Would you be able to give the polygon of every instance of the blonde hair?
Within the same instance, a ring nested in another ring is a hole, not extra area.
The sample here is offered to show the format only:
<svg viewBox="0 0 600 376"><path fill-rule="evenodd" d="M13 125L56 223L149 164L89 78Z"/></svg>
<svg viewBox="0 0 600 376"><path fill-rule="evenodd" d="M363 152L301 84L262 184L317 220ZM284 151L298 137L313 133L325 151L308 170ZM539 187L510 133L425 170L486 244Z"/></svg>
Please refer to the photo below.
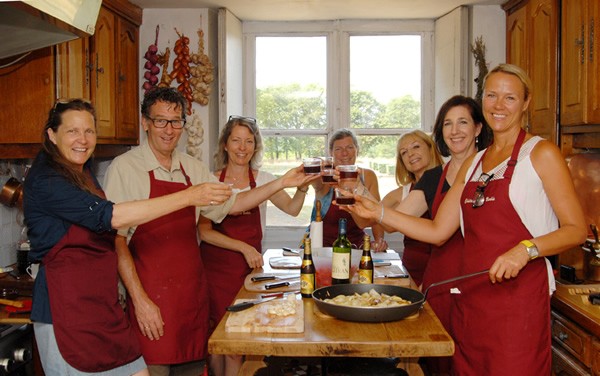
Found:
<svg viewBox="0 0 600 376"><path fill-rule="evenodd" d="M397 143L397 157L395 173L396 182L400 187L412 183L416 183L417 179L414 173L409 171L405 165L400 154L400 149L401 141L406 137L412 136L422 140L428 147L430 159L427 169L430 169L443 163L441 156L430 136L420 130L413 130L413 131L403 134L399 139Z"/></svg>

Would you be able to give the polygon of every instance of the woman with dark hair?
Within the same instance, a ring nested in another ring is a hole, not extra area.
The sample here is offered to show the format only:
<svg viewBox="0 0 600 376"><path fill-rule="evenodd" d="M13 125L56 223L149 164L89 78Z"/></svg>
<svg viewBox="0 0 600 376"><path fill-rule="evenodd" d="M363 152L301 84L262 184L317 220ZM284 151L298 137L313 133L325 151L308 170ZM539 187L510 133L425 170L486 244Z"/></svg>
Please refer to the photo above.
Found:
<svg viewBox="0 0 600 376"><path fill-rule="evenodd" d="M42 263L35 280L31 318L44 371L48 375L149 375L137 339L118 299L117 255L115 251L115 228L141 224L185 207L207 205L211 202L222 203L229 199L232 193L229 187L218 184L208 184L192 186L183 191L156 199L115 204L107 200L96 178L92 172L90 159L96 146L95 112L91 104L81 99L57 101L50 111L43 133L43 149L36 157L25 181L24 196L24 214L31 246L29 257L35 263Z"/></svg>
<svg viewBox="0 0 600 376"><path fill-rule="evenodd" d="M384 224L420 240L438 244L446 243L459 229L463 232L464 244L458 267L461 275L474 274L468 278L438 287L452 293L452 313L450 327L457 348L452 360L452 373L460 376L481 375L549 375L551 371L550 297L554 286L553 274L546 256L554 255L582 243L587 235L585 219L565 160L557 146L550 142L525 132L526 114L532 97L530 80L521 68L510 64L502 64L488 72L483 85L483 114L493 132L493 142L485 149L470 156L464 161L433 220L416 218L394 210L389 210L367 198L355 195L356 203L347 209L355 214Z"/></svg>
<svg viewBox="0 0 600 376"><path fill-rule="evenodd" d="M446 163L426 171L406 200L396 207L396 210L412 215L419 216L428 211L431 218L435 218L438 208L447 192L455 181L458 172L465 159L488 146L492 138L492 132L483 116L480 106L476 101L468 97L457 95L449 99L441 106L436 119L433 131L434 142L443 157L450 157ZM456 231L449 240L440 246L432 245L431 254L422 277L422 287L423 291L433 283L460 275L459 267L463 246L463 238L460 232ZM448 289L440 288L429 292L427 300L446 329L451 335L450 324L450 313L451 301ZM450 373L450 358L427 358L427 366L432 373L441 375Z"/></svg>
<svg viewBox="0 0 600 376"><path fill-rule="evenodd" d="M225 314L226 310L244 283L245 278L252 270L263 266L262 247L262 240L266 222L266 200L258 206L244 212L230 213L219 224L201 216L199 224L202 256L206 272L209 293L211 329L215 328ZM261 135L255 119L231 115L221 133L214 158L216 170L214 174L219 180L231 186L235 192L249 191L276 179L272 174L260 170L263 146ZM268 198L278 208L289 215L297 216L302 208L308 189L308 185L298 187L292 198L283 189ZM243 358L238 355L211 355L209 361L211 371L216 376L237 374Z"/></svg>

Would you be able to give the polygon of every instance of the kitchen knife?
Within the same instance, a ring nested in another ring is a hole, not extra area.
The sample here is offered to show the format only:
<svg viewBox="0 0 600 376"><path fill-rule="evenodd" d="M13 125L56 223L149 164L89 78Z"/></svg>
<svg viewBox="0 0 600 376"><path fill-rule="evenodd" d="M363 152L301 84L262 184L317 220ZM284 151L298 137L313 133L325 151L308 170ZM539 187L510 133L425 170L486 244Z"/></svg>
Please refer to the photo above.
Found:
<svg viewBox="0 0 600 376"><path fill-rule="evenodd" d="M269 284L265 284L265 289L267 289L267 290L276 288L289 286L293 285L300 284L300 283L299 279L298 281L291 281L293 282L288 281L273 283Z"/></svg>
<svg viewBox="0 0 600 376"><path fill-rule="evenodd" d="M257 276L251 277L251 281L256 282L258 282L270 280L283 280L296 279L300 278L300 275L286 276L265 275L263 276Z"/></svg>
<svg viewBox="0 0 600 376"><path fill-rule="evenodd" d="M227 311L234 312L238 312L252 307L255 305L267 302L276 299L280 298L282 295L276 295L271 297L253 300L240 303L232 305L226 308Z"/></svg>

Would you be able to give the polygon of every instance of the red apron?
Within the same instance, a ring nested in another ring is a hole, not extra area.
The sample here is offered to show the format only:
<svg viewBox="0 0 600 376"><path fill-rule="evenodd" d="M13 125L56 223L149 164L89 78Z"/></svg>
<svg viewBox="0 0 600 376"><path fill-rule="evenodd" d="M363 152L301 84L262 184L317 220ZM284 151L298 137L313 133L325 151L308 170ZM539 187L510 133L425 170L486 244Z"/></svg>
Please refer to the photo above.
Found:
<svg viewBox="0 0 600 376"><path fill-rule="evenodd" d="M341 210L338 205L331 203L327 212L322 219L323 223L323 247L331 247L338 236L339 226L339 218L347 218L347 237L350 241L353 247L361 250L364 237L364 232L355 222L350 213ZM335 190L334 192L334 196L332 200L335 200Z"/></svg>
<svg viewBox="0 0 600 376"><path fill-rule="evenodd" d="M453 296L454 305L451 326L457 346L453 360L455 375L465 376L472 375L551 375L550 301L548 279L545 261L542 257L529 262L520 272L516 278L494 284L490 283L487 274L457 282L457 286L462 293ZM504 177L490 181L485 191L486 203L478 208L472 208L472 202L478 182L471 182L469 178L463 192L461 202L464 221L465 242L462 273L470 273L490 268L497 257L513 247L521 241L532 237L516 212L509 198L509 187L519 151L526 133L522 130L514 147Z"/></svg>
<svg viewBox="0 0 600 376"><path fill-rule="evenodd" d="M425 242L418 241L405 235L403 240L404 246L402 258L403 265L405 266L411 277L415 282L417 286L421 285L423 281L423 276L431 254L431 245ZM427 212L420 218L430 218ZM412 185L409 191L412 191L414 185Z"/></svg>
<svg viewBox="0 0 600 376"><path fill-rule="evenodd" d="M461 259L464 246L463 238L461 232L457 230L448 241L439 247L434 245L431 246L431 255L423 276L423 283L422 290L425 291L430 284L460 275L459 264ZM450 328L451 306L451 302L450 285L442 285L438 287L434 287L428 291L427 300L438 317L446 330L452 335ZM442 192L446 177L449 164L447 164L443 170L442 174L438 183L431 210L431 216L434 218L447 192ZM429 371L435 374L448 374L450 371L450 357L445 357L437 358L432 357L427 360Z"/></svg>
<svg viewBox="0 0 600 376"><path fill-rule="evenodd" d="M188 207L138 226L129 244L139 278L150 299L159 307L164 324L164 335L158 340L150 340L142 334L138 326L136 330L146 362L153 365L182 363L202 359L206 357L208 322L208 296L203 264L198 246L195 207ZM186 178L187 184L159 180L155 178L153 171L149 171L150 181L150 198L159 197L180 191L191 185L190 179L180 164L182 172ZM129 299L130 316L131 322L136 322L135 307Z"/></svg>
<svg viewBox="0 0 600 376"><path fill-rule="evenodd" d="M209 288L210 310L210 318L213 329L219 323L226 311L226 307L230 305L243 285L245 278L252 270L241 253L213 245L202 241L201 248L203 261L206 269L206 274ZM226 236L240 240L251 245L258 251L262 252L262 228L259 208L255 207L241 214L227 215L221 223L213 223L213 228ZM252 169L249 168L249 181L251 190L256 187ZM226 168L223 168L219 180L223 183L226 173Z"/></svg>
<svg viewBox="0 0 600 376"><path fill-rule="evenodd" d="M43 259L46 275L54 332L61 355L73 367L84 372L97 372L106 371L127 364L141 356L140 347L131 325L118 300L118 283L117 256L114 249L115 232L98 234L77 225L73 224L65 235L50 251Z"/></svg>

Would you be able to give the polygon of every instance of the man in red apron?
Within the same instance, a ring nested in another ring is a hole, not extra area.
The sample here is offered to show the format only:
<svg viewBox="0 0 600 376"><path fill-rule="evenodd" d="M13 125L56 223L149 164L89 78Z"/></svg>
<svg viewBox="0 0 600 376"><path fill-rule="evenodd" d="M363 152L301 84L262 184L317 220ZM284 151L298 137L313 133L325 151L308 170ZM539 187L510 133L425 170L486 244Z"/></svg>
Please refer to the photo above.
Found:
<svg viewBox="0 0 600 376"><path fill-rule="evenodd" d="M299 185L308 183L300 167L280 181L255 189L252 196L242 193L233 196L222 205L212 205L196 209L187 208L134 228L120 229L116 241L119 258L119 273L128 293L129 313L133 323L137 323L137 333L142 349L142 353L152 375L168 375L171 371L181 375L197 376L203 372L208 337L209 311L206 277L200 254L197 235L197 219L199 214L219 223L231 210L242 211L257 205L284 187L285 182ZM115 202L161 196L184 189L188 186L208 182L218 182L205 165L187 154L181 153L176 149L185 123L185 98L174 88L159 88L146 93L142 106L142 124L148 136L147 140L138 147L114 159L106 173L105 188L108 197Z"/></svg>

